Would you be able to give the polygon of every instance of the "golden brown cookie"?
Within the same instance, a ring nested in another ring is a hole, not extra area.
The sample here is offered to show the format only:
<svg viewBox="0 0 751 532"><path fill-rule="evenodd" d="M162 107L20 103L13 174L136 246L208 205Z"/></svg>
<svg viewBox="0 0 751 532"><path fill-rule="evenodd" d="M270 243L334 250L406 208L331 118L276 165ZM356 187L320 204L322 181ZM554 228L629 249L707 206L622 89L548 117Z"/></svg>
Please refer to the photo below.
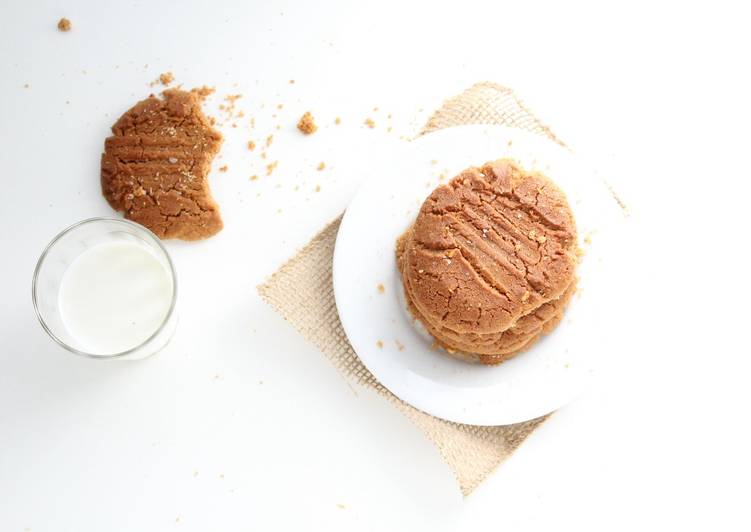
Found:
<svg viewBox="0 0 751 532"><path fill-rule="evenodd" d="M576 290L576 279L572 283L560 297L544 304L528 314L524 315L511 327L502 332L484 335L472 333L457 333L444 327L434 325L421 314L412 301L408 279L403 279L406 297L409 308L414 317L419 319L428 332L435 338L438 344L447 349L449 353L461 359L491 364L500 362L517 354L530 346L545 333L553 329L560 320L564 310Z"/></svg>
<svg viewBox="0 0 751 532"><path fill-rule="evenodd" d="M471 353L482 363L497 363L525 349L557 322L575 289L576 245L576 228L573 215L563 193L542 174L526 172L511 160L499 160L477 168L470 168L435 190L424 203L413 226L397 243L397 259L402 275L406 295L414 314L446 349Z"/></svg>
<svg viewBox="0 0 751 532"><path fill-rule="evenodd" d="M514 354L527 344L530 339L539 337L542 333L552 329L562 315L563 311L576 290L576 283L572 282L571 286L558 298L542 305L528 314L521 317L513 326L502 332L483 335L472 333L459 333L432 323L424 317L416 307L410 302L410 311L440 343L451 349L473 354L482 357L488 355L507 355Z"/></svg>
<svg viewBox="0 0 751 532"><path fill-rule="evenodd" d="M201 93L172 89L164 91L162 98L151 96L132 107L111 127L113 135L105 140L105 149L101 159L101 183L104 196L113 208L125 212L125 217L144 225L162 239L177 238L185 240L196 240L209 237L221 230L223 226L218 206L211 196L207 178L212 160L221 147L222 137L201 110Z"/></svg>

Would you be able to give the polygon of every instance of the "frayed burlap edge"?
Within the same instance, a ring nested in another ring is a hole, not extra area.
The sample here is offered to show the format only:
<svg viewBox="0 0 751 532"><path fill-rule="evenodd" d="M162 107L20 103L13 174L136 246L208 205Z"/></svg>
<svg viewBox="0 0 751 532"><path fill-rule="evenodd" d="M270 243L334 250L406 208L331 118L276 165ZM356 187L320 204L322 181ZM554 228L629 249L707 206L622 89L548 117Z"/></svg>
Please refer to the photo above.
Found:
<svg viewBox="0 0 751 532"><path fill-rule="evenodd" d="M376 380L359 359L348 342L337 312L334 297L332 273L333 253L341 216L320 232L298 253L273 274L269 280L258 288L260 295L305 337L320 349L345 378L372 389L387 399L412 420L437 447L442 457L456 477L463 495L467 496L521 444L550 414L527 422L503 426L479 426L454 423L431 416L401 401ZM564 144L527 109L511 89L490 82L482 82L473 86L458 96L448 100L431 116L421 134L448 127L466 124L501 124L522 129L545 136L555 143Z"/></svg>

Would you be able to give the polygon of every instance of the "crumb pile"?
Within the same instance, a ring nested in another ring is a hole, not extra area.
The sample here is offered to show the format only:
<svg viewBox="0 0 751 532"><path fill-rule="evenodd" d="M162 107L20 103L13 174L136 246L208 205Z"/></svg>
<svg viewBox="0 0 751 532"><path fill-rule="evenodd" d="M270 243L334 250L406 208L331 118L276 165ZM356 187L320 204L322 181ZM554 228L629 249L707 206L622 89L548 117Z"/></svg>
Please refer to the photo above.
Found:
<svg viewBox="0 0 751 532"><path fill-rule="evenodd" d="M223 226L218 206L211 196L207 178L212 160L222 145L222 135L212 127L210 121L201 111L201 103L210 90L204 88L189 92L175 89L165 90L162 98L152 96L139 102L125 113L112 127L113 136L107 137L101 161L101 183L104 196L113 208L125 212L125 217L144 225L161 238L177 238L187 240L197 240L211 236L221 230Z"/></svg>
<svg viewBox="0 0 751 532"><path fill-rule="evenodd" d="M57 25L58 30L62 32L66 32L70 31L72 27L72 22L68 19L63 17L59 21Z"/></svg>
<svg viewBox="0 0 751 532"><path fill-rule="evenodd" d="M511 160L503 159L465 170L445 184L438 186L423 204L414 224L397 242L397 259L410 309L414 315L446 350L457 357L491 365L499 363L523 351L558 324L565 308L576 289L577 235L574 217L563 192L544 175L527 172Z"/></svg>
<svg viewBox="0 0 751 532"><path fill-rule="evenodd" d="M317 126L314 121L313 115L309 112L305 112L298 122L297 127L302 133L308 135L312 134L317 131Z"/></svg>

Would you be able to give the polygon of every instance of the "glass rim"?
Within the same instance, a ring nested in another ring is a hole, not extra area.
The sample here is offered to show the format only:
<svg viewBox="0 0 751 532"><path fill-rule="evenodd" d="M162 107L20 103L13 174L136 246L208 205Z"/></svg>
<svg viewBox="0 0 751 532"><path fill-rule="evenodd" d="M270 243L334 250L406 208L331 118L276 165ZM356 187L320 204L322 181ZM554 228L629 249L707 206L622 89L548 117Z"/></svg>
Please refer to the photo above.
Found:
<svg viewBox="0 0 751 532"><path fill-rule="evenodd" d="M148 344L158 336L169 322L174 312L176 305L178 286L176 271L171 256L159 238L149 229L137 223L122 218L92 217L77 222L60 231L47 245L42 252L35 267L32 280L32 300L35 313L43 329L57 344L73 354L94 359L110 359L124 357L133 353ZM112 222L138 229L151 239L165 255L171 276L173 291L170 306L161 323L149 337L135 346L124 351L112 354L99 354L91 353L77 349L61 339L52 332L39 311L37 299L37 281L43 263L49 252L58 241L67 234L81 226L98 222Z"/></svg>

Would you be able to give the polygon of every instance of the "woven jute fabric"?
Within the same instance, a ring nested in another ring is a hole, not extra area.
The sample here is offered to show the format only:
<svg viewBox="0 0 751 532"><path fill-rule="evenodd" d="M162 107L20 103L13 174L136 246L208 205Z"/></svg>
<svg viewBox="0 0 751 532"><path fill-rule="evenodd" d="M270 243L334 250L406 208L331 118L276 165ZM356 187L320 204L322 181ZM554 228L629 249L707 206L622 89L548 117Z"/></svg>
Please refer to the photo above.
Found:
<svg viewBox="0 0 751 532"><path fill-rule="evenodd" d="M373 390L385 398L405 414L434 444L456 477L463 495L468 495L520 445L549 415L525 422L506 426L478 426L454 423L431 416L403 402L383 386L368 370L359 359L349 343L340 321L335 304L332 273L333 253L341 216L320 232L298 253L271 276L269 280L258 288L262 297L323 353L345 378ZM554 142L564 145L548 128L535 117L509 88L494 83L482 82L471 87L460 95L448 100L431 116L421 134L452 126L467 124L501 124L522 129L545 136Z"/></svg>

